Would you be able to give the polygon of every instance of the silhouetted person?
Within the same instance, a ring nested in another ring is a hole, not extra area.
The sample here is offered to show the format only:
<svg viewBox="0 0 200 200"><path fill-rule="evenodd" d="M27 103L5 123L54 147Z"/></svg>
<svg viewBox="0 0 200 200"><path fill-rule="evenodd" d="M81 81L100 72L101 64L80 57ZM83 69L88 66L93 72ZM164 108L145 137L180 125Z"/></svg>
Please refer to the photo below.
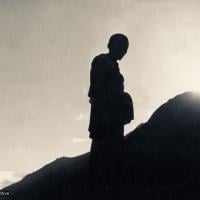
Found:
<svg viewBox="0 0 200 200"><path fill-rule="evenodd" d="M115 183L118 183L120 178L121 178L123 161L122 162L123 150L124 128L124 123L129 123L132 118L133 120L133 110L130 111L130 120L124 122L122 104L124 97L128 95L128 94L124 92L124 78L120 71L117 60L121 60L126 53L129 45L128 38L122 34L115 34L110 37L107 47L108 47L109 51L108 53L103 53L95 57L92 62L90 74L90 86L88 96L90 99L91 106L90 121L88 129L90 133L90 137L92 141L90 156L90 180L94 186L100 189L102 186L105 190ZM131 101L129 96L129 100Z"/></svg>

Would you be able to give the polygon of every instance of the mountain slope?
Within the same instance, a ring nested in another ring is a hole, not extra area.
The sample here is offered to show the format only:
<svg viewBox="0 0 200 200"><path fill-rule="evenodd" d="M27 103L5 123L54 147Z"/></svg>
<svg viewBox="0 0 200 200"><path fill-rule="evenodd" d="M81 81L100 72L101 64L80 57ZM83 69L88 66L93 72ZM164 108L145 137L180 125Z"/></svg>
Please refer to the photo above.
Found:
<svg viewBox="0 0 200 200"><path fill-rule="evenodd" d="M125 181L122 190L124 197L123 199L177 199L200 199L199 191L200 181L200 96L187 92L173 98L158 108L146 123L134 130L125 137L124 167L125 175ZM45 166L39 170L27 176L21 181L3 189L3 191L10 191L10 196L6 199L22 200L26 199L33 200L46 200L57 199L61 200L68 199L92 199L88 186L88 169L89 153L73 158L61 158Z"/></svg>

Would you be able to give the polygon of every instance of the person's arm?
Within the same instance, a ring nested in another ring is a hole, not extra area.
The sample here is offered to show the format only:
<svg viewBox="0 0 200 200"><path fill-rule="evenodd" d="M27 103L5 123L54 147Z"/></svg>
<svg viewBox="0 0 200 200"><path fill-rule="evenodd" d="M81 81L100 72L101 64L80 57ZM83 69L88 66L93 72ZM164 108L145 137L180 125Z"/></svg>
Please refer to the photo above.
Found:
<svg viewBox="0 0 200 200"><path fill-rule="evenodd" d="M99 56L101 57L96 57L93 59L90 74L90 88L88 96L90 97L90 98L89 102L95 104L96 111L100 113L97 114L99 115L98 120L99 122L97 123L101 123L104 125L109 125L110 121L110 111L108 106L107 99L105 84L105 78L108 72L107 63L105 57ZM96 101L96 105L95 103Z"/></svg>
<svg viewBox="0 0 200 200"><path fill-rule="evenodd" d="M92 62L91 66L90 77L90 91L89 95L91 98L95 98L101 100L103 100L105 97L105 89L104 85L105 77L107 71L105 59L101 57L95 57Z"/></svg>

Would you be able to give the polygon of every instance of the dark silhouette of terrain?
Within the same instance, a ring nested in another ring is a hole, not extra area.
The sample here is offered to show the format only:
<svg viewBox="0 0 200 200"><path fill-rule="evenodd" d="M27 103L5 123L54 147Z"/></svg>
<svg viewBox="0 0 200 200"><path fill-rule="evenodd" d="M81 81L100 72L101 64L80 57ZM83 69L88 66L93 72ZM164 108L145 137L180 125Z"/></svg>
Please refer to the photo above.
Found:
<svg viewBox="0 0 200 200"><path fill-rule="evenodd" d="M123 165L125 170L125 177L124 184L120 186L123 193L123 199L138 199L136 200L147 199L160 200L166 199L170 200L177 199L181 200L186 199L191 200L200 198L200 106L200 96L194 95L191 91L177 96L171 99L156 110L149 120L128 134L125 139L125 148L124 161ZM60 158L38 170L33 173L28 175L20 181L3 189L3 191L9 191L10 195L4 199L15 200L59 200L82 199L93 199L90 194L88 186L88 170L89 152L78 157L70 158Z"/></svg>

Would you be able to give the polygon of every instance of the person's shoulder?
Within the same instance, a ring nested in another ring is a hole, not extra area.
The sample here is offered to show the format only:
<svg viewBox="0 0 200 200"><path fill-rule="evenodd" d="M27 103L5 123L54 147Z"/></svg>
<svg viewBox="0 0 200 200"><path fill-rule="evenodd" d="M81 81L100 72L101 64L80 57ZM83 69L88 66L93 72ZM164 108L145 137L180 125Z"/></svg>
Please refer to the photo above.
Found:
<svg viewBox="0 0 200 200"><path fill-rule="evenodd" d="M98 54L98 55L93 58L95 59L107 59L107 57L108 57L106 53L100 53L102 54Z"/></svg>
<svg viewBox="0 0 200 200"><path fill-rule="evenodd" d="M94 57L93 61L91 62L94 63L101 64L105 64L110 62L108 55L104 53L102 53Z"/></svg>

